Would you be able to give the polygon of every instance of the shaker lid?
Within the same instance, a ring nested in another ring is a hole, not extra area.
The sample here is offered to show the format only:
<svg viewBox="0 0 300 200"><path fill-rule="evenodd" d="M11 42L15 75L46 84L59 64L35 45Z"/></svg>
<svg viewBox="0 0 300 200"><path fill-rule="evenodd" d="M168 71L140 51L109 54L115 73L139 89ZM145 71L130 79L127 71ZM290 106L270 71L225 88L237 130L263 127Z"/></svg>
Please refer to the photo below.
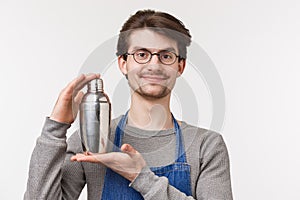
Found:
<svg viewBox="0 0 300 200"><path fill-rule="evenodd" d="M88 91L93 92L99 92L97 91L102 92L103 92L103 80L100 78L96 79L95 79L89 82L88 85Z"/></svg>

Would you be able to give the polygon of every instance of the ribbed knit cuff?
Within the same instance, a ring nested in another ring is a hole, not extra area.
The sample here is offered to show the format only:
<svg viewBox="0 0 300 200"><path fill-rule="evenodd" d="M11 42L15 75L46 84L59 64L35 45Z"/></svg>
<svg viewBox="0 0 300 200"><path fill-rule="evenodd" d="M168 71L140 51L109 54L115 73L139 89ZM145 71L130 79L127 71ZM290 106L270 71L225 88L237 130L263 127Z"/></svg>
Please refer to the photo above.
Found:
<svg viewBox="0 0 300 200"><path fill-rule="evenodd" d="M62 139L66 138L66 135L67 129L71 127L71 124L63 123L58 122L53 120L48 117L46 117L43 129L42 130L42 135L47 138L50 139Z"/></svg>
<svg viewBox="0 0 300 200"><path fill-rule="evenodd" d="M137 177L133 180L129 186L133 188L137 191L141 193L143 196L147 194L151 189L155 183L156 182L158 181L159 177L154 174L150 169L149 167L144 167Z"/></svg>

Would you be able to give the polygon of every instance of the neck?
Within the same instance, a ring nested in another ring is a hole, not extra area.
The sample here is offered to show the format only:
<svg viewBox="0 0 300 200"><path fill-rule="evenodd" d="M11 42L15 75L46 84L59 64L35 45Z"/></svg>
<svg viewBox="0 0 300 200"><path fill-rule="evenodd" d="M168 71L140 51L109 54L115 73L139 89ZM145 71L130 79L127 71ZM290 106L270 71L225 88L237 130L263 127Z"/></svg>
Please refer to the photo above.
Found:
<svg viewBox="0 0 300 200"><path fill-rule="evenodd" d="M136 127L147 130L160 130L169 129L173 127L172 117L169 105L170 103L170 94L164 97L157 99L150 98L146 98L142 96L135 92L131 96L131 104L130 109L128 115L128 125Z"/></svg>

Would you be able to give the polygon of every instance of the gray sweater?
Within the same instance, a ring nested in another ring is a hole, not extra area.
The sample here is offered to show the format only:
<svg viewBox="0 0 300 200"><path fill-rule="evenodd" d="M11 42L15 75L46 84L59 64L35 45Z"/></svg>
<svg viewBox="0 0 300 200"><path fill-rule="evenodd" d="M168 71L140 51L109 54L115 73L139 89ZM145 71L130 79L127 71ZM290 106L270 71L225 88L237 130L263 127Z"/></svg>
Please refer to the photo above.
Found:
<svg viewBox="0 0 300 200"><path fill-rule="evenodd" d="M187 160L191 167L191 178L192 196L187 197L185 194L168 184L168 179L164 177L159 177L150 171L149 167L158 166L164 166L170 164L175 161L175 148L176 140L174 130L170 129L158 131L153 131L143 130L127 125L124 131L123 143L129 143L142 154L148 166L144 168L134 181L130 185L146 199L157 200L178 199L225 200L232 200L232 194L228 152L222 136L218 133L192 126L182 121L181 126L186 153ZM47 117L41 135L37 140L31 159L27 187L24 197L25 200L45 199L49 199L53 200L58 199L77 199L86 183L87 184L88 200L101 200L102 190L106 168L102 165L97 163L71 162L70 157L82 151L81 142L78 132L73 133L67 142L66 134L70 124L59 123L48 118ZM116 126L121 116L111 122L112 137L114 135Z"/></svg>

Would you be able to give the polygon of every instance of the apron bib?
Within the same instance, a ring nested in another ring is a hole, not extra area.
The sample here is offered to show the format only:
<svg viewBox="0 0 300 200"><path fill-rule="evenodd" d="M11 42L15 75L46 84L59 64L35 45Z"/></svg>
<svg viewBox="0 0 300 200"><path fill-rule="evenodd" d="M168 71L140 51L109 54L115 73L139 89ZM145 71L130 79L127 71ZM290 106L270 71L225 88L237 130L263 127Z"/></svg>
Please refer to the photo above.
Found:
<svg viewBox="0 0 300 200"><path fill-rule="evenodd" d="M182 139L182 135L181 130L176 120L172 114L173 123L176 135L176 154L175 152L176 159L175 163L166 166L158 167L150 167L151 171L155 173L155 175L160 176L164 176L168 178L169 184L173 186L188 196L192 195L191 189L190 172L190 167L187 162ZM101 200L141 200L143 199L142 195L131 187L129 187L130 181L126 179L120 175L109 168L107 168L104 183ZM122 144L122 140L124 133L123 131L125 127L127 119L128 111L124 115L119 122L115 132L114 146L113 151L118 152Z"/></svg>

